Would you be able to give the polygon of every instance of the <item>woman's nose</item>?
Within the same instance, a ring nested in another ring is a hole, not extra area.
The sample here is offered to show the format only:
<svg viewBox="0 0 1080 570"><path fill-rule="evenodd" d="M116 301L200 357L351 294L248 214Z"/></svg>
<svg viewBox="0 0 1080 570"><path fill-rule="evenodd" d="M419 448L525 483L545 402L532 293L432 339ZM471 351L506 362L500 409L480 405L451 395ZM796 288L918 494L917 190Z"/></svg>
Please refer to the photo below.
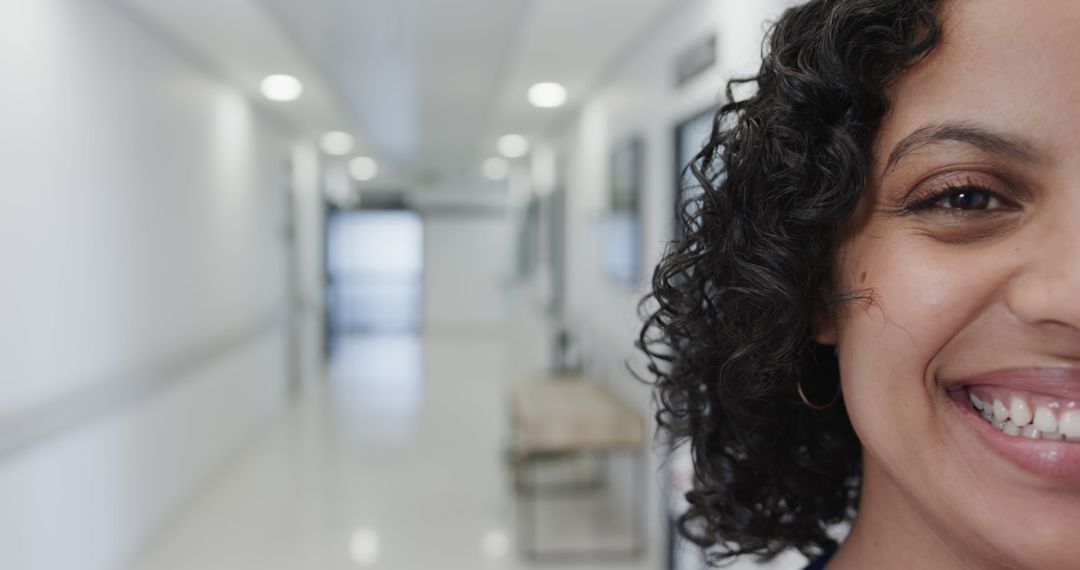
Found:
<svg viewBox="0 0 1080 570"><path fill-rule="evenodd" d="M1080 331L1080 225L1061 223L1049 228L1030 241L1028 246L1018 251L1022 265L1021 271L1011 279L1006 288L1005 299L1010 309L1018 318L1031 325L1063 325Z"/></svg>

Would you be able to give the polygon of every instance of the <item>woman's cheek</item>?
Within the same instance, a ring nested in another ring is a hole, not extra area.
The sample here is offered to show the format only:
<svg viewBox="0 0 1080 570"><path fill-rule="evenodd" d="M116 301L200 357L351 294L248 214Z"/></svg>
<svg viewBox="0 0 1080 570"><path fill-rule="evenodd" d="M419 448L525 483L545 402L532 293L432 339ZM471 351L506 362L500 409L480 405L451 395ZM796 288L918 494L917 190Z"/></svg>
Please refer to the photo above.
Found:
<svg viewBox="0 0 1080 570"><path fill-rule="evenodd" d="M886 235L879 234L849 248L846 258L849 263L845 283L849 290L864 292L867 300L851 302L840 322L838 339L846 405L858 432L905 429L895 423L925 424L933 412L931 405L934 389L932 364L935 358L954 337L974 320L993 296L986 285L984 253L969 256L957 255L946 246L908 235L891 239Z"/></svg>
<svg viewBox="0 0 1080 570"><path fill-rule="evenodd" d="M848 250L845 260L850 268L842 272L846 290L859 292L866 299L852 302L840 322L840 340L857 352L892 361L902 359L909 364L928 364L930 359L959 332L992 304L997 297L1007 265L1000 248L989 246L978 247L944 244L923 235L884 230L876 236L864 238Z"/></svg>

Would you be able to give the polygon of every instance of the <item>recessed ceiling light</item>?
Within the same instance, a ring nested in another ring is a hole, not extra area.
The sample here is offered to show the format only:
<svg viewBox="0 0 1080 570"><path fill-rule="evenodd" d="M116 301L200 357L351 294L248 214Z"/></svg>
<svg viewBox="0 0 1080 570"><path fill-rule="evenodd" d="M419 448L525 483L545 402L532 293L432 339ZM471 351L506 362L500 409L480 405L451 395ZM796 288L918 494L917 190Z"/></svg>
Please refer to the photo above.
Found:
<svg viewBox="0 0 1080 570"><path fill-rule="evenodd" d="M350 134L340 131L331 131L323 134L320 139L320 145L323 151L329 155L340 156L348 154L354 147L354 139Z"/></svg>
<svg viewBox="0 0 1080 570"><path fill-rule="evenodd" d="M300 97L303 91L303 86L298 78L288 75L279 74L266 76L261 83L261 90L263 95L267 98L274 101L292 101Z"/></svg>
<svg viewBox="0 0 1080 570"><path fill-rule="evenodd" d="M509 536L504 530L492 530L485 534L482 540L482 551L490 558L496 559L505 557L508 553L511 545Z"/></svg>
<svg viewBox="0 0 1080 570"><path fill-rule="evenodd" d="M503 180L508 176L510 167L506 159L499 157L492 157L485 160L481 166L481 171L484 177L490 180L495 181Z"/></svg>
<svg viewBox="0 0 1080 570"><path fill-rule="evenodd" d="M497 149L501 155L507 158L518 158L524 156L528 153L530 147L528 139L521 135L517 134L508 134L499 138L497 142Z"/></svg>
<svg viewBox="0 0 1080 570"><path fill-rule="evenodd" d="M366 156L360 156L352 159L349 163L349 173L355 180L362 181L368 181L374 178L378 172L378 163L373 159Z"/></svg>
<svg viewBox="0 0 1080 570"><path fill-rule="evenodd" d="M350 557L355 564L362 566L368 566L373 564L379 560L380 543L379 536L375 530L367 528L356 529L350 538L349 543L349 551Z"/></svg>
<svg viewBox="0 0 1080 570"><path fill-rule="evenodd" d="M541 108L554 108L562 106L567 101L567 91L565 87L560 84L551 82L541 82L530 87L528 91L528 99L532 105Z"/></svg>

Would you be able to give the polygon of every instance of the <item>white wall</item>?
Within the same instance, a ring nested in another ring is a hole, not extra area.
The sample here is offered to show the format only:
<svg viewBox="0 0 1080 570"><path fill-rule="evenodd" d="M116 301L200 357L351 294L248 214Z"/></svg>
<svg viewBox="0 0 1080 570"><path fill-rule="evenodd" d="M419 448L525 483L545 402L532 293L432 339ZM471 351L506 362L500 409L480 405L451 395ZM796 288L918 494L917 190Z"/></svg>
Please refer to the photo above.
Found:
<svg viewBox="0 0 1080 570"><path fill-rule="evenodd" d="M292 353L294 359L295 389L299 391L312 387L325 376L325 328L324 321L326 308L325 241L326 206L324 198L323 173L324 165L314 144L301 142L294 146L292 158L292 232L293 238L290 275L291 316L293 329Z"/></svg>
<svg viewBox="0 0 1080 570"><path fill-rule="evenodd" d="M20 448L0 456L0 567L22 570L118 568L252 429L282 403L286 382L283 299L288 138L254 111L245 96L198 66L112 3L62 0L5 0L0 6L0 265L0 423L9 437L54 419L50 437L28 437Z"/></svg>
<svg viewBox="0 0 1080 570"><path fill-rule="evenodd" d="M429 211L423 213L424 233L423 326L424 332L456 333L479 333L497 330L503 325L505 317L505 287L509 271L510 249L510 229L506 215L486 210L454 212Z"/></svg>

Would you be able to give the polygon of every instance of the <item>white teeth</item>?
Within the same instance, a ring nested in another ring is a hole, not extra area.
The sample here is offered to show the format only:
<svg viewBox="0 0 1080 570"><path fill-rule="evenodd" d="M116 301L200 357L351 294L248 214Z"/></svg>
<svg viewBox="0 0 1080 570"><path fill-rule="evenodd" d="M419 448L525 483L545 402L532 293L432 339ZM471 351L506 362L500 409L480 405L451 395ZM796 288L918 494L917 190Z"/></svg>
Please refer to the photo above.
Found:
<svg viewBox="0 0 1080 570"><path fill-rule="evenodd" d="M1033 424L1035 428L1042 432L1056 432L1058 428L1058 421L1056 415L1048 408L1039 406L1035 411Z"/></svg>
<svg viewBox="0 0 1080 570"><path fill-rule="evenodd" d="M993 403L993 414L996 421L1000 422L1008 419L1009 415L1009 409L1000 401L1002 400L995 399Z"/></svg>
<svg viewBox="0 0 1080 570"><path fill-rule="evenodd" d="M1013 396L1010 403L1009 415L1012 421L1018 426L1024 426L1032 422L1032 411L1029 405L1021 398L1017 396Z"/></svg>
<svg viewBox="0 0 1080 570"><path fill-rule="evenodd" d="M1059 403L1052 403L1048 406L1041 406L1033 410L1032 406L1020 396L1011 396L1008 407L1001 399L994 399L992 403L980 398L970 391L967 397L982 418L999 430L1011 436L1020 436L1031 439L1080 441L1080 409L1069 409L1057 414L1054 409L1059 407Z"/></svg>
<svg viewBox="0 0 1080 570"><path fill-rule="evenodd" d="M1080 438L1080 410L1069 410L1061 414L1059 421L1058 431L1067 438Z"/></svg>

